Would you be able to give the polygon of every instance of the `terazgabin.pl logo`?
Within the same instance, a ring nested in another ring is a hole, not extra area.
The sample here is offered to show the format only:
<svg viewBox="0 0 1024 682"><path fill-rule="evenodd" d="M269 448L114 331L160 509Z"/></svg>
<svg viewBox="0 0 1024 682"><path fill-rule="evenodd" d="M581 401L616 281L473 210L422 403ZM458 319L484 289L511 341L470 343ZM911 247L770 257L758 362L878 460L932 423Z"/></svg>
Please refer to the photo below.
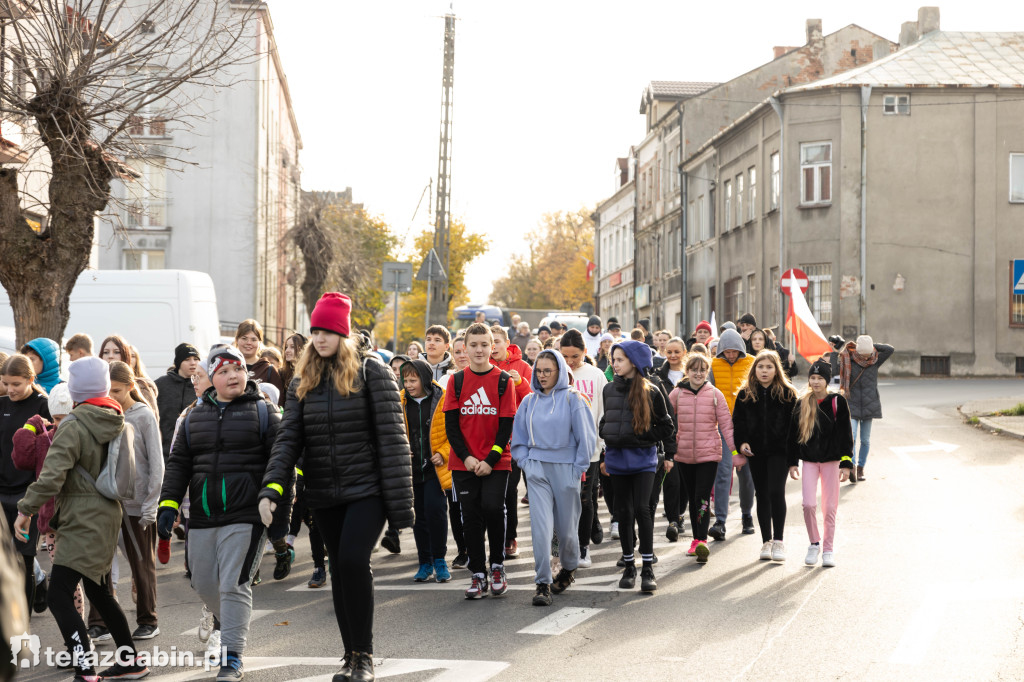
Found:
<svg viewBox="0 0 1024 682"><path fill-rule="evenodd" d="M40 638L36 635L29 635L26 631L20 635L15 635L10 638L10 647L12 654L12 664L20 668L26 668L37 666L40 660Z"/></svg>
<svg viewBox="0 0 1024 682"><path fill-rule="evenodd" d="M133 659L132 649L126 646L104 651L83 651L82 645L77 645L75 653L63 648L55 650L50 647L42 649L39 636L26 633L14 636L9 639L12 653L12 662L16 667L25 669L38 666L43 663L48 667L77 665L81 662L92 668L98 667L105 668L115 664L128 665L134 662L145 667L171 667L186 668L201 667L207 671L219 667L220 661L226 657L226 647L215 653L195 653L189 650L179 650L173 646L167 651L155 646L153 650L137 650Z"/></svg>

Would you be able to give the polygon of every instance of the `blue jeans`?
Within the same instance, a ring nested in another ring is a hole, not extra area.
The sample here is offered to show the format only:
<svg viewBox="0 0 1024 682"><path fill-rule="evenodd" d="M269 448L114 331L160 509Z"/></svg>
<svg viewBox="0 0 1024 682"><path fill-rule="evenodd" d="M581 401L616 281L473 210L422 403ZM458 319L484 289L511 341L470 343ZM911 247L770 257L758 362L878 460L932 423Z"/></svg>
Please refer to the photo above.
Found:
<svg viewBox="0 0 1024 682"><path fill-rule="evenodd" d="M859 420L855 419L851 419L854 446L856 445L859 429L860 445L856 465L861 467L865 466L870 447L870 438L872 423L873 420L869 419Z"/></svg>
<svg viewBox="0 0 1024 682"><path fill-rule="evenodd" d="M722 439L722 458L719 463L714 486L714 497L715 523L725 524L728 513L731 483L732 483L733 461L732 452L728 450L723 437ZM753 481L749 466L745 466L737 472L739 483L739 492L741 512L743 517L751 517L755 493Z"/></svg>

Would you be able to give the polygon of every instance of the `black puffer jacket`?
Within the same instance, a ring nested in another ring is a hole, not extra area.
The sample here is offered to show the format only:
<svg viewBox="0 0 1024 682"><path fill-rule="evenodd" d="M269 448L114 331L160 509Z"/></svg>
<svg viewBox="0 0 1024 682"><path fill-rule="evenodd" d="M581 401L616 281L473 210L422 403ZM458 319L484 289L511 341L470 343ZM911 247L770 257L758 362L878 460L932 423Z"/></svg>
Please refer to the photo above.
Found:
<svg viewBox="0 0 1024 682"><path fill-rule="evenodd" d="M748 443L755 456L787 456L787 438L796 397L793 392L787 400L780 400L774 397L770 391L759 385L751 389L756 392L757 401L745 399L751 388L743 388L739 391L732 416L734 428L734 439L737 449L743 443Z"/></svg>
<svg viewBox="0 0 1024 682"><path fill-rule="evenodd" d="M303 469L306 501L309 507L315 509L350 503L372 496L382 496L389 523L397 528L411 527L414 521L411 461L411 451L406 433L397 384L389 369L381 362L364 356L361 373L365 383L358 391L346 397L339 395L327 377L300 401L296 394L300 378L294 378L288 390L281 433L276 443L260 496L278 500L281 495L268 485L278 484L288 491L287 482L299 457L303 455Z"/></svg>
<svg viewBox="0 0 1024 682"><path fill-rule="evenodd" d="M196 397L192 382L189 378L183 377L171 367L166 374L156 379L155 383L158 389L157 403L160 417L159 421L165 464L169 455L173 441L174 430L176 422L183 410L195 401Z"/></svg>
<svg viewBox="0 0 1024 682"><path fill-rule="evenodd" d="M265 401L254 381L249 381L243 394L221 408L214 400L215 389L210 388L188 415L188 429L183 421L165 471L160 500L178 504L188 491L191 507L189 523L191 528L211 528L240 523L261 524L257 498L281 421L279 411L268 402L266 432L260 437L258 401ZM282 484L291 487L292 479L288 478Z"/></svg>
<svg viewBox="0 0 1024 682"><path fill-rule="evenodd" d="M649 391L652 407L652 416L649 430L642 434L634 434L632 423L633 416L628 401L628 394L632 381L616 376L612 382L606 385L603 391L603 398L605 411L600 423L599 431L607 446L624 449L649 447L663 445L666 456L673 456L676 451L675 423L667 407L667 403L659 386L655 385L655 390Z"/></svg>
<svg viewBox="0 0 1024 682"><path fill-rule="evenodd" d="M817 406L815 430L807 444L799 444L799 401L794 407L790 422L787 452L789 466L797 466L799 460L819 463L839 461L841 468L852 468L853 441L850 411L846 400L842 395L830 393L826 399Z"/></svg>

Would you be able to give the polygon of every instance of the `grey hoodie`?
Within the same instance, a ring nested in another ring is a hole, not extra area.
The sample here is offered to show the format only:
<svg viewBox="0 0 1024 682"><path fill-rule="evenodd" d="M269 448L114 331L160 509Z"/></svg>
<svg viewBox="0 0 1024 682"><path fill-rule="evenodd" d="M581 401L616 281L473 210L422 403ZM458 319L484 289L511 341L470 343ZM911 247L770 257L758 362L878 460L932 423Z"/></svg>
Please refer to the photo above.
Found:
<svg viewBox="0 0 1024 682"><path fill-rule="evenodd" d="M151 523L156 521L157 506L164 476L164 462L159 425L151 409L143 402L137 402L124 413L125 421L133 426L136 476L135 498L124 503L129 516L140 517Z"/></svg>
<svg viewBox="0 0 1024 682"><path fill-rule="evenodd" d="M452 358L449 352L446 351L441 361L436 364L431 364L428 359L426 353L421 354L420 359L427 363L430 368L431 368L433 380L440 383L447 373L452 362Z"/></svg>

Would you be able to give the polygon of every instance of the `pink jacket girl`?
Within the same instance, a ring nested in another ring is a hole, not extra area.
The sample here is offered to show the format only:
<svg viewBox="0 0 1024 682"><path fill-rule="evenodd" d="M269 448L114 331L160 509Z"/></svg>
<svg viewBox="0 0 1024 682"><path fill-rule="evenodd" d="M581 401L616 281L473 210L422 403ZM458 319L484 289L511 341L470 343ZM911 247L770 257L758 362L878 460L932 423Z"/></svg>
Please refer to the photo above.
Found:
<svg viewBox="0 0 1024 682"><path fill-rule="evenodd" d="M735 450L732 420L724 394L717 388L705 381L695 393L688 384L679 386L670 393L670 402L678 424L677 435L677 451L674 458L677 462L692 464L707 462L719 462L722 458L722 445L719 432L725 440L730 451Z"/></svg>

